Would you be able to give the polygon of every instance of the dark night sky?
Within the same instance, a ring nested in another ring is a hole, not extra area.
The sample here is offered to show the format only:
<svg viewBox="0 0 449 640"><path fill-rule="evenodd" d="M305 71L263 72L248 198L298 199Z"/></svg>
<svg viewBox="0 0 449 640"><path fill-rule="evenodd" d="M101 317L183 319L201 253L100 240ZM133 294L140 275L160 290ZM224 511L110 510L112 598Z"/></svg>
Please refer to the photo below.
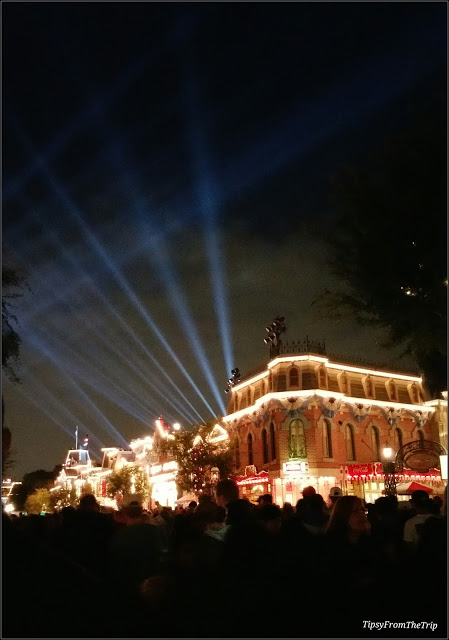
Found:
<svg viewBox="0 0 449 640"><path fill-rule="evenodd" d="M37 468L54 468L72 444L75 427L90 435L93 452L144 435L159 414L185 425L222 413L227 398L223 392L231 367L238 366L243 373L265 363L268 355L263 341L265 325L277 314L286 315L289 338L325 337L330 350L379 359L392 358L381 349L382 333L357 327L349 321L331 324L310 307L312 299L333 282L318 235L329 232L329 176L343 164L363 159L384 135L403 129L418 111L435 112L446 106L446 3L204 3L3 3L3 242L14 263L27 270L31 292L26 292L15 309L23 342L19 386L4 380L7 425L12 429L16 476Z"/></svg>

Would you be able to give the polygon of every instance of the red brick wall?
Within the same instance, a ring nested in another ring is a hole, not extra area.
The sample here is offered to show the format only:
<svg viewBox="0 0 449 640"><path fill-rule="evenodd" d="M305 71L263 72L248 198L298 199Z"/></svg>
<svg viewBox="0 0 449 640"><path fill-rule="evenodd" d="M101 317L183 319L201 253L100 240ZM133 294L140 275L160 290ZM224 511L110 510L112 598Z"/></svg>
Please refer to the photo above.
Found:
<svg viewBox="0 0 449 640"><path fill-rule="evenodd" d="M304 411L303 416L310 423L310 427L305 429L307 455L310 466L326 469L338 467L347 464L344 425L348 422L354 426L354 439L357 463L374 461L374 455L371 449L370 426L375 425L379 431L379 446L381 452L387 441L393 447L394 441L391 427L382 415L370 415L363 422L358 423L354 420L349 412L340 412L330 420L331 424L332 455L333 461L323 461L322 429L316 425L323 414L320 408L315 407ZM288 428L282 428L286 419L284 413L275 410L271 418L275 422L276 456L276 461L263 465L263 454L262 431L265 425L267 431L270 456L271 450L269 432L270 420L264 425L256 427L250 420L239 426L241 467L242 473L248 462L248 450L247 435L251 432L253 436L253 462L259 471L263 469L270 470L281 469L283 463L289 460L288 447ZM415 433L416 423L411 417L398 421L397 425L402 431L404 444L416 439ZM428 422L423 429L426 439L432 439L431 426Z"/></svg>

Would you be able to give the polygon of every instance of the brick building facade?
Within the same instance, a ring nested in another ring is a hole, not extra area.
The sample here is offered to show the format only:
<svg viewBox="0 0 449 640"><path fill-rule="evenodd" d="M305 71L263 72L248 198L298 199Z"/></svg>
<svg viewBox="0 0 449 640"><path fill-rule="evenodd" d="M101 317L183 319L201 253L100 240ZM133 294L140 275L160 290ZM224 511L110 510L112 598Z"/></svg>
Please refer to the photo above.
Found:
<svg viewBox="0 0 449 640"><path fill-rule="evenodd" d="M241 494L252 499L262 492L270 491L278 505L287 502L296 503L304 486L312 485L326 500L331 486L340 485L346 492L361 495L371 501L383 494L383 477L379 472L383 449L388 443L396 452L403 444L420 439L439 441L441 429L434 418L435 404L427 400L421 377L359 367L331 361L326 356L309 354L277 356L262 371L243 379L232 388L227 414L223 419L237 448L237 464L239 473L245 476L245 469L252 466L252 478L242 483ZM268 472L270 482L257 482L257 472ZM355 469L365 469L364 477L356 478Z"/></svg>

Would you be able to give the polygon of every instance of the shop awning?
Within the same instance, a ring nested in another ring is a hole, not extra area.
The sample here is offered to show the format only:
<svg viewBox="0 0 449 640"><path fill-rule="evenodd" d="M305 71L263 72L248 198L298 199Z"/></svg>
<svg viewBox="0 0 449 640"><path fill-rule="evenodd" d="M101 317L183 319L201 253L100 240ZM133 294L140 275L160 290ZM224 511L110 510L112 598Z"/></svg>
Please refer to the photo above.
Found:
<svg viewBox="0 0 449 640"><path fill-rule="evenodd" d="M398 495L411 495L414 491L419 490L424 491L431 495L434 491L433 488L423 484L414 481L410 481L412 482L401 483L396 486L396 491Z"/></svg>

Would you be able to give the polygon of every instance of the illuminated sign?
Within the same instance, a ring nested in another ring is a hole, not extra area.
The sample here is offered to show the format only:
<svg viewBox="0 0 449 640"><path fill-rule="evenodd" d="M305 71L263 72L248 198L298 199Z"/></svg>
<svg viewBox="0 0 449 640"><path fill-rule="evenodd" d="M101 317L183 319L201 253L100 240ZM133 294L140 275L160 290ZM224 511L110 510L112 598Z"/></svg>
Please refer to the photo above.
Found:
<svg viewBox="0 0 449 640"><path fill-rule="evenodd" d="M236 483L239 486L258 484L268 483L269 481L269 477L248 477L250 478L246 478L239 480L237 480Z"/></svg>
<svg viewBox="0 0 449 640"><path fill-rule="evenodd" d="M291 461L283 463L283 470L285 474L307 474L309 471L309 467L308 462L300 461Z"/></svg>

